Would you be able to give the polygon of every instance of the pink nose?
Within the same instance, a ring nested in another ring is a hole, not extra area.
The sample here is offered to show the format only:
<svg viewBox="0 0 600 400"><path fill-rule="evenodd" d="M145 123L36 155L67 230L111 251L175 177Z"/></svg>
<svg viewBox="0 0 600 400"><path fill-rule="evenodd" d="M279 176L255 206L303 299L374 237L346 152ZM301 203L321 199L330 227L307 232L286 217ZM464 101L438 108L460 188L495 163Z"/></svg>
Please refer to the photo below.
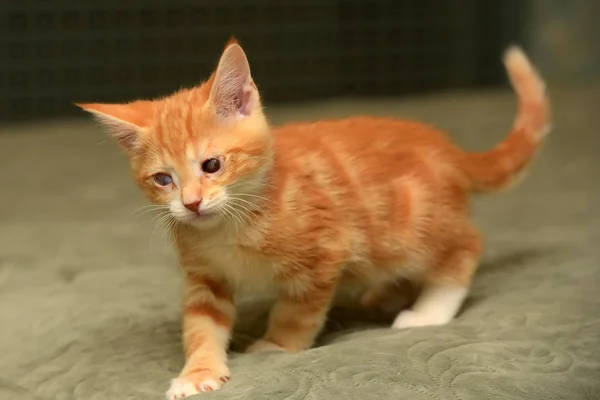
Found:
<svg viewBox="0 0 600 400"><path fill-rule="evenodd" d="M187 209L195 213L198 213L199 211L199 207L201 203L201 199L200 201L196 201L191 203L185 203L184 206Z"/></svg>

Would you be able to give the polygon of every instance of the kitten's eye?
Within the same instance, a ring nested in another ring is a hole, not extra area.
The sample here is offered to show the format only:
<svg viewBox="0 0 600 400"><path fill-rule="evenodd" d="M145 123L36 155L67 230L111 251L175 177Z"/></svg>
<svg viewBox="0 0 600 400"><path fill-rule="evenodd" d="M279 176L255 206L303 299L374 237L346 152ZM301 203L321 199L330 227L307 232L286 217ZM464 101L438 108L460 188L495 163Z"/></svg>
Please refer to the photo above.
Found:
<svg viewBox="0 0 600 400"><path fill-rule="evenodd" d="M173 179L172 179L171 175L164 173L158 173L154 175L153 174L153 178L154 182L160 186L167 186L173 183Z"/></svg>
<svg viewBox="0 0 600 400"><path fill-rule="evenodd" d="M219 160L216 158L211 158L204 161L201 166L203 171L207 173L211 173L211 174L216 172L220 169L221 165Z"/></svg>

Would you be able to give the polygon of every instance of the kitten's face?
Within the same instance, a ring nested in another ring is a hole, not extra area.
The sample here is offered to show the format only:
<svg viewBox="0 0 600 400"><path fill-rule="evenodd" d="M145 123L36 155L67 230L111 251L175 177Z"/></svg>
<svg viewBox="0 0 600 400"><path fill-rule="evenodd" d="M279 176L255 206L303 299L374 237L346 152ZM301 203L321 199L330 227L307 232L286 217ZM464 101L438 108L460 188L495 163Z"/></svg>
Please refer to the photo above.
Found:
<svg viewBox="0 0 600 400"><path fill-rule="evenodd" d="M152 128L148 135L148 139L133 165L136 180L144 192L154 203L168 206L170 213L179 221L193 224L202 228L213 227L225 221L237 223L246 218L247 213L257 208L256 201L265 182L265 176L270 166L271 139L264 119L242 119L228 123L221 124L218 118L209 123L210 117L205 118L200 109L192 119L198 118L202 122L198 122L191 132L185 132L186 126L175 119ZM194 109L190 108L188 112L194 114Z"/></svg>
<svg viewBox="0 0 600 400"><path fill-rule="evenodd" d="M165 205L176 220L203 228L212 228L224 222L242 223L248 214L254 210L272 160L270 132L260 105L260 98L251 77L248 63L242 48L235 43L227 46L211 79L198 87L180 91L164 99L123 104L87 104L79 106L94 114L99 121L108 127L129 156L136 181L150 200L156 204Z"/></svg>

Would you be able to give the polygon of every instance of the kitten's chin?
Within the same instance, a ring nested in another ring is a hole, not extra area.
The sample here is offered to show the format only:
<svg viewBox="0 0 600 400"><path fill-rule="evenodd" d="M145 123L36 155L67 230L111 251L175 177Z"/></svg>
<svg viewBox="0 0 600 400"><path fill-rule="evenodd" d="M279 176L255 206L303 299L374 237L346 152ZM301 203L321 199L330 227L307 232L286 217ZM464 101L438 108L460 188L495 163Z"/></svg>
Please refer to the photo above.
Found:
<svg viewBox="0 0 600 400"><path fill-rule="evenodd" d="M206 214L194 215L188 216L183 219L180 219L180 221L201 230L205 230L212 229L222 224L222 220L221 216L217 213Z"/></svg>

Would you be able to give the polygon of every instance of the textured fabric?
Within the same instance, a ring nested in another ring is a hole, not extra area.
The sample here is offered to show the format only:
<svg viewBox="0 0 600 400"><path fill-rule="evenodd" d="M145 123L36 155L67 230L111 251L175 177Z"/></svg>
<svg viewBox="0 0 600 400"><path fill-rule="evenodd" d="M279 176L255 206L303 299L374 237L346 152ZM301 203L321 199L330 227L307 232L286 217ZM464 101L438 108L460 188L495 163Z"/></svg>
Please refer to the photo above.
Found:
<svg viewBox="0 0 600 400"><path fill-rule="evenodd" d="M555 90L552 95L556 117L555 128L525 184L512 193L477 198L473 212L476 225L486 233L487 251L463 312L447 326L396 331L386 328L390 323L360 313L334 312L317 348L294 355L276 354L247 355L231 354L232 380L221 391L202 395L206 399L425 399L600 399L600 212L600 141L597 86L579 90ZM167 236L154 229L151 214L131 213L146 203L131 181L124 156L89 119L1 127L0 136L0 168L2 179L0 218L0 399L160 399L183 363L180 338L180 278ZM458 143L474 151L488 148L504 137L512 123L515 108L511 92L471 94L453 94L401 100L328 102L285 108L268 108L274 122L360 113L401 115L426 120L450 131ZM235 340L237 349L263 328L264 309L247 305Z"/></svg>

